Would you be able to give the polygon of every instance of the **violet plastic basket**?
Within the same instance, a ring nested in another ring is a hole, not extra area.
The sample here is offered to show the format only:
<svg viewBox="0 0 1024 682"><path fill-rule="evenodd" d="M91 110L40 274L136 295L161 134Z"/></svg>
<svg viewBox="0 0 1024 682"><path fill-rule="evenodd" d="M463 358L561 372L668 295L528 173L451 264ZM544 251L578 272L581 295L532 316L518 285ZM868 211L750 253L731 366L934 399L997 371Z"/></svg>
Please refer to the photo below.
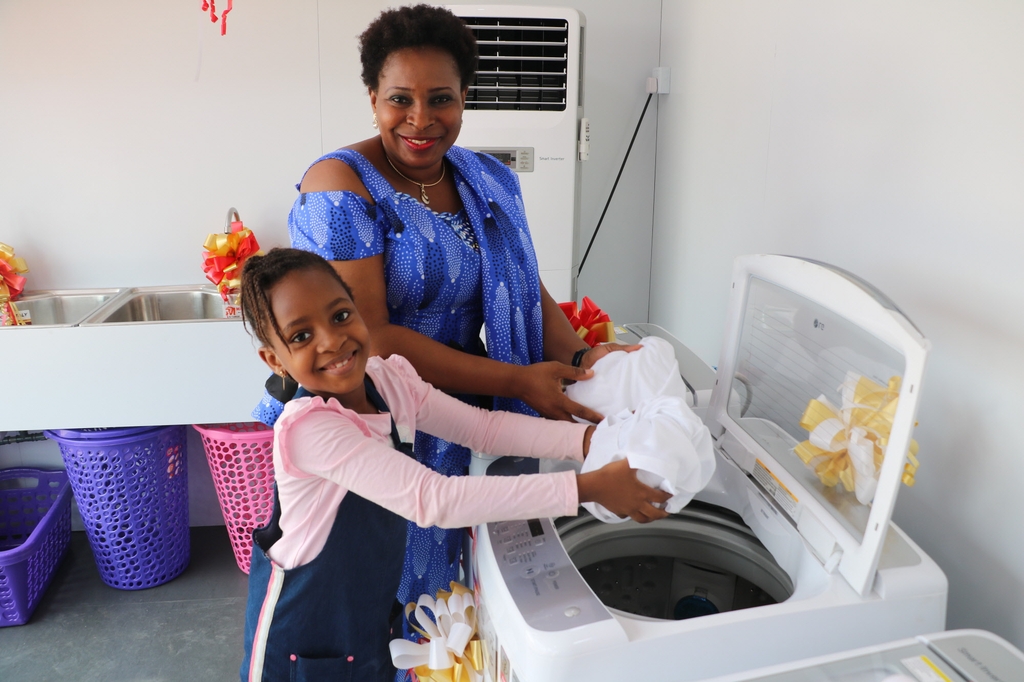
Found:
<svg viewBox="0 0 1024 682"><path fill-rule="evenodd" d="M201 436L237 564L248 575L251 559L253 530L266 524L272 514L274 477L273 460L273 430L259 422L193 426Z"/></svg>
<svg viewBox="0 0 1024 682"><path fill-rule="evenodd" d="M164 584L184 572L190 560L186 434L185 426L122 429L45 431L45 435L59 444L70 481L101 578L110 587L127 590L138 590Z"/></svg>
<svg viewBox="0 0 1024 682"><path fill-rule="evenodd" d="M21 468L0 471L0 627L25 624L32 615L68 548L71 534L71 490L66 472Z"/></svg>

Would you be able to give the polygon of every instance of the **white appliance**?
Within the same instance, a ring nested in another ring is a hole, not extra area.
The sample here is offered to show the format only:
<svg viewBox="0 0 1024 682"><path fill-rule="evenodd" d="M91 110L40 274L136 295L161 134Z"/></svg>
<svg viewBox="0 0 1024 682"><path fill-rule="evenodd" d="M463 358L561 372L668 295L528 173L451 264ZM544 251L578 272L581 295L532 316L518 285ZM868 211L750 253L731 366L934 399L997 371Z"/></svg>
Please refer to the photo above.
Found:
<svg viewBox="0 0 1024 682"><path fill-rule="evenodd" d="M542 282L556 301L575 300L576 258L580 193L580 134L583 111L583 60L585 19L578 11L569 8L486 5L451 5L447 8L465 20L478 40L480 61L474 82L470 85L459 145L493 155L518 173Z"/></svg>
<svg viewBox="0 0 1024 682"><path fill-rule="evenodd" d="M570 680L696 680L941 630L945 627L947 580L938 566L890 521L914 422L928 342L894 304L868 284L834 267L796 258L761 255L736 260L725 336L717 374L665 331L653 325L627 325L619 339L628 343L653 333L672 341L692 400L714 437L717 469L711 482L682 513L650 524L604 524L588 516L488 524L474 529L473 568L488 673L492 681L547 682ZM794 447L809 434L798 423L810 400L822 396L839 405L838 390L850 371L884 385L900 376L898 399L873 501L867 506L842 487L828 488L794 453Z"/></svg>
<svg viewBox="0 0 1024 682"><path fill-rule="evenodd" d="M977 630L953 630L889 643L750 672L718 679L713 682L1014 682L1024 680L1024 653L1005 640L989 632Z"/></svg>

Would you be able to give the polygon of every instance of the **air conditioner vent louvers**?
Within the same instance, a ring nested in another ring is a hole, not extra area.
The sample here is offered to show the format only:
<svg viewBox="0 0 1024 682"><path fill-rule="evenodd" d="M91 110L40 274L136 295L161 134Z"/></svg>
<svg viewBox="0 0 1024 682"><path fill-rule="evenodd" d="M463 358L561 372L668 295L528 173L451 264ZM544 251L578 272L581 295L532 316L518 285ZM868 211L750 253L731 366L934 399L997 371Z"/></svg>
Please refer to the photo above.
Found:
<svg viewBox="0 0 1024 682"><path fill-rule="evenodd" d="M475 78L468 90L466 109L564 111L566 107L567 88L568 22L560 19L474 17L462 17L477 39L480 58Z"/></svg>

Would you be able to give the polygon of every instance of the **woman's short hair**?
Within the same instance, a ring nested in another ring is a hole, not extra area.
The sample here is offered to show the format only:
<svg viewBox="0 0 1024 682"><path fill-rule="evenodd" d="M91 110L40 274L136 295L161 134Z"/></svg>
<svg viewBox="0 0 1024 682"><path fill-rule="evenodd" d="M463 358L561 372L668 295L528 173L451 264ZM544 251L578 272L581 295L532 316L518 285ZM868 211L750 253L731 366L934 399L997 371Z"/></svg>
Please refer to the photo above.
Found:
<svg viewBox="0 0 1024 682"><path fill-rule="evenodd" d="M434 47L444 50L452 56L458 69L462 88L466 88L473 80L478 60L476 40L464 21L446 9L424 4L386 10L377 17L360 36L360 55L362 66L362 81L370 90L377 91L380 74L389 55L396 51L407 48Z"/></svg>

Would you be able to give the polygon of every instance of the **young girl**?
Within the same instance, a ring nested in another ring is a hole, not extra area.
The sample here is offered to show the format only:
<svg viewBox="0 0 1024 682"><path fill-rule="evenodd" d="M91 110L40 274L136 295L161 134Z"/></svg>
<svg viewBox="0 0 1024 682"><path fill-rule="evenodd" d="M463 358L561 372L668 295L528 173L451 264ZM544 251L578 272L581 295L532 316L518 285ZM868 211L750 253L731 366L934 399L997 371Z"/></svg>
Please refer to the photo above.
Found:
<svg viewBox="0 0 1024 682"><path fill-rule="evenodd" d="M389 651L390 625L404 557L407 518L422 526L457 528L493 521L576 514L580 502L596 501L618 514L644 522L666 516L655 504L665 503L669 495L641 484L625 459L588 474L562 473L514 477L444 477L419 464L412 456L412 437L417 429L489 454L582 459L587 453L593 426L544 420L508 412L488 412L464 404L425 383L403 357L372 358L372 340L353 303L351 291L329 263L313 253L291 249L276 249L247 261L242 277L242 307L249 330L261 342L260 357L282 378L290 376L302 386L304 396L289 402L275 426L274 461L278 493L271 522L255 531L245 632L245 655L241 669L242 680L394 680Z"/></svg>

